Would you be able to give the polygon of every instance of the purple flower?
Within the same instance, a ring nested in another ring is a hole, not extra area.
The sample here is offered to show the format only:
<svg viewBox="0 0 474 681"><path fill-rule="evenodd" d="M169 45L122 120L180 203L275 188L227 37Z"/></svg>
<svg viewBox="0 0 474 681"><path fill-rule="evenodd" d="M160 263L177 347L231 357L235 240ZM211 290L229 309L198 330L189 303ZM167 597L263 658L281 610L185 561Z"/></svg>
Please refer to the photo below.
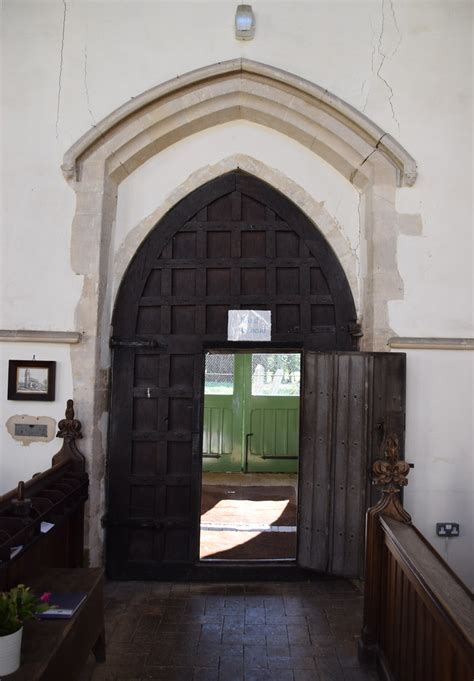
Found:
<svg viewBox="0 0 474 681"><path fill-rule="evenodd" d="M52 595L51 592L44 592L40 597L40 599L39 600L44 603L48 603L51 596Z"/></svg>

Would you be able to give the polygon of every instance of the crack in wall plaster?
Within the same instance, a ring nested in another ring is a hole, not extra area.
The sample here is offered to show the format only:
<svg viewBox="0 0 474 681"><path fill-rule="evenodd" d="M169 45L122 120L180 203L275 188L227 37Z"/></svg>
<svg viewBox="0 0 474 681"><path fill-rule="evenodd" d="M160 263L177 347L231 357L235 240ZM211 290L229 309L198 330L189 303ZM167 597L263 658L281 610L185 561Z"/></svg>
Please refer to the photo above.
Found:
<svg viewBox="0 0 474 681"><path fill-rule="evenodd" d="M350 176L349 180L351 184L354 184L354 181L357 174L364 165L371 157L377 150L382 141L386 135L386 133L383 133L372 150L362 161L357 168L354 169Z"/></svg>
<svg viewBox="0 0 474 681"><path fill-rule="evenodd" d="M95 119L92 112L91 107L88 86L88 64L87 45L84 45L84 86L86 98L86 103L87 107L91 120L92 126L97 127Z"/></svg>
<svg viewBox="0 0 474 681"><path fill-rule="evenodd" d="M352 250L356 262L357 272L357 280L360 288L361 262L360 258L361 236L361 231L362 220L361 211L362 193L358 191L358 203L357 207L358 215L358 240L353 249ZM360 289L359 294L360 296Z"/></svg>
<svg viewBox="0 0 474 681"><path fill-rule="evenodd" d="M389 0L389 3L392 16L393 22L398 34L399 38L397 45L393 52L390 56L392 57L396 52L399 48L402 41L402 36L399 28L398 23L395 12L393 2L393 0Z"/></svg>
<svg viewBox="0 0 474 681"><path fill-rule="evenodd" d="M389 55L382 51L382 45L385 35L385 0L382 0L382 15L381 28L377 48L378 53L381 58L376 74L379 79L385 84L389 91L388 99L390 106L393 119L396 123L400 133L400 125L395 113L393 102L394 93L392 88L386 79L382 76L381 71L387 58L391 59L395 54L399 48L402 40L396 19L393 4L393 0L389 0L393 22L398 34L398 43Z"/></svg>
<svg viewBox="0 0 474 681"><path fill-rule="evenodd" d="M360 209L362 197L362 193L357 189L358 204L357 208L358 212L358 220L357 241L353 247L352 242L348 236L345 236L346 241L353 256L357 278L358 291L358 295L360 298L360 278L361 266L359 254L360 254L361 236L361 214ZM338 212L342 202L342 198L337 204L332 214L333 219L343 235L344 235L344 229L338 217ZM360 307L359 302L357 302L358 314L360 317ZM324 207L325 201L320 202L321 207Z"/></svg>
<svg viewBox="0 0 474 681"><path fill-rule="evenodd" d="M106 133L102 131L93 114L91 106L88 84L88 57L87 46L85 43L83 52L84 54L84 73L83 78L86 101L86 105L91 121L91 127L98 130L100 134L100 136L96 143L99 143L104 137ZM117 156L115 151L111 151L111 156L116 159L127 175L131 174L125 165Z"/></svg>
<svg viewBox="0 0 474 681"><path fill-rule="evenodd" d="M386 34L386 21L385 0L382 0L382 11L380 31L377 39L371 19L370 21L372 32L372 43L371 66L372 76L375 76L384 84L388 91L388 101L390 106L392 117L400 133L400 125L393 102L394 92L390 84L381 72L387 59L392 59L400 47L402 40L402 35L398 23L393 3L393 0L388 0L392 22L398 36L396 46L388 53L383 49L383 45ZM365 112L367 107L371 89L370 85L361 111ZM375 62L376 52L380 60L377 68L375 68ZM361 87L361 94L368 80L369 79L365 79Z"/></svg>
<svg viewBox="0 0 474 681"><path fill-rule="evenodd" d="M376 39L376 33L371 18L369 19L371 28L372 36L371 70L371 74L374 75L374 65L376 50L377 43ZM371 89L370 82L369 85L366 96L365 101L362 107L362 111L365 113L369 98ZM368 76L363 82L361 89L361 95L363 92L364 88L366 84L370 79Z"/></svg>
<svg viewBox="0 0 474 681"><path fill-rule="evenodd" d="M55 127L55 131L56 139L60 138L59 137L58 128L59 128L60 106L61 96L62 82L63 60L64 53L65 31L66 27L67 7L65 0L63 0L63 13L62 32L60 54L60 58L58 80L58 86L57 107Z"/></svg>

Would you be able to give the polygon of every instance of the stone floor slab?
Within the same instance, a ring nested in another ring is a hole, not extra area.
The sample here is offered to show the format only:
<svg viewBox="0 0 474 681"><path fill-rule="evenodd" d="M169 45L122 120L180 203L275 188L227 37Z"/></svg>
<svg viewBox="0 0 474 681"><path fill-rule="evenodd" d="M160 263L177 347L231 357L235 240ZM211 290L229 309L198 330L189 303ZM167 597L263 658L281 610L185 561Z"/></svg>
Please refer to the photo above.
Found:
<svg viewBox="0 0 474 681"><path fill-rule="evenodd" d="M320 582L296 582L181 584L154 582L108 582L105 587L105 612L107 636L107 662L99 665L90 657L79 681L374 681L378 678L374 671L360 668L357 658L357 637L360 631L362 615L362 596L352 583L342 580L327 580Z"/></svg>

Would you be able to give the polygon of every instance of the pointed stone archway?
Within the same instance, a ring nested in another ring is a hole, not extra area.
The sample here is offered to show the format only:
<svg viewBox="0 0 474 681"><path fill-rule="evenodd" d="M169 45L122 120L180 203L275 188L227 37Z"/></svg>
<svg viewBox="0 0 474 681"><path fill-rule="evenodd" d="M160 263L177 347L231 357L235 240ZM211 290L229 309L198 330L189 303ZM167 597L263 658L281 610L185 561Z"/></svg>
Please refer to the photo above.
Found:
<svg viewBox="0 0 474 681"><path fill-rule="evenodd" d="M388 322L387 302L399 298L403 286L396 265L396 241L402 218L395 210L396 187L412 185L416 178L416 164L402 146L358 111L327 91L296 76L266 65L242 59L238 59L202 68L151 89L122 106L97 125L68 150L64 158L63 173L77 195L72 234L72 268L84 278L83 292L76 311L77 326L84 332L84 342L72 350L75 379L75 400L85 421L93 425L90 447L92 481L89 534L92 563L100 562L102 547L100 519L102 504L107 419L109 351L107 346L110 320L106 297L112 230L116 212L118 185L143 163L170 145L194 133L228 121L243 119L274 129L294 139L331 165L360 193L365 236L369 245L368 265L361 294L365 350L383 349L387 338L392 335Z"/></svg>
<svg viewBox="0 0 474 681"><path fill-rule="evenodd" d="M373 177L377 160L383 160L395 169L397 186L411 186L416 178L416 163L399 143L350 105L315 84L276 68L244 59L238 59L220 63L193 71L149 90L120 107L83 136L66 152L62 168L67 179L98 180L97 168L91 166L92 156L96 162L104 161L106 174L118 183L149 158L176 141L196 132L227 121L245 119L273 128L297 140L329 163L352 183L361 188Z"/></svg>

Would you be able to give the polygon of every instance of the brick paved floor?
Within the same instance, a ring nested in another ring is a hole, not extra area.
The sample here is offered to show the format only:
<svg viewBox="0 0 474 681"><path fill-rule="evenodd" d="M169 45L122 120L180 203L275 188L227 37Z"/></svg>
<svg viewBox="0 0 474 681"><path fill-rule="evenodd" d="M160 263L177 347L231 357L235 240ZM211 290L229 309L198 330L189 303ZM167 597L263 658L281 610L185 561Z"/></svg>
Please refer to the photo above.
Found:
<svg viewBox="0 0 474 681"><path fill-rule="evenodd" d="M356 643L361 627L362 596L354 585L346 581L320 581L322 582L211 584L147 582L108 582L106 588L107 663L97 665L90 659L80 681L304 681L376 681L376 672L359 668L356 655Z"/></svg>
<svg viewBox="0 0 474 681"><path fill-rule="evenodd" d="M280 483L271 485L267 483L278 478L277 474L258 478L256 474L250 474L250 479L254 484L242 484L242 475L230 473L224 477L220 474L205 474L206 478L202 486L201 508L200 559L215 558L231 560L247 560L281 558L294 559L296 555L296 536L297 510L295 485L297 476L281 474ZM212 484L214 475L220 484ZM274 531L282 528L288 531Z"/></svg>

